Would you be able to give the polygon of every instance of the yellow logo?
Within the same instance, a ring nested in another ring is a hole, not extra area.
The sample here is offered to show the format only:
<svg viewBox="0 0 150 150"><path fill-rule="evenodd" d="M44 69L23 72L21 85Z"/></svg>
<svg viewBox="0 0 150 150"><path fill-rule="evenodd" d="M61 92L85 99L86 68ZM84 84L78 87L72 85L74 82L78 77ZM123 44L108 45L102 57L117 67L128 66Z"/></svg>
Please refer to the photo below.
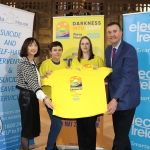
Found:
<svg viewBox="0 0 150 150"><path fill-rule="evenodd" d="M86 65L83 65L82 69L93 68L93 66L88 64L84 64Z"/></svg>
<svg viewBox="0 0 150 150"><path fill-rule="evenodd" d="M82 81L81 77L77 76L74 76L70 78L70 90L72 97L73 95L73 100L80 100L80 98L82 91Z"/></svg>
<svg viewBox="0 0 150 150"><path fill-rule="evenodd" d="M67 22L63 21L62 21L58 23L56 27L56 39L69 39L70 37L69 24Z"/></svg>

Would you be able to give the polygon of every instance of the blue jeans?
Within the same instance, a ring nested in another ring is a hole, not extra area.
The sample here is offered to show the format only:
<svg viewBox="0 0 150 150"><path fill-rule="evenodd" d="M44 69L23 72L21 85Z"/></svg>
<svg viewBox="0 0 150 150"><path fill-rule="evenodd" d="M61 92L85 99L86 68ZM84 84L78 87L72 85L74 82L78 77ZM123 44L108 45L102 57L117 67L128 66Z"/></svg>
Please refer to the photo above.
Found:
<svg viewBox="0 0 150 150"><path fill-rule="evenodd" d="M52 109L51 109L46 106L47 111L51 120L50 133L49 131L47 143L46 150L50 150L53 149L56 142L56 140L62 126L62 122L60 118L56 116L52 115L52 111L53 113Z"/></svg>

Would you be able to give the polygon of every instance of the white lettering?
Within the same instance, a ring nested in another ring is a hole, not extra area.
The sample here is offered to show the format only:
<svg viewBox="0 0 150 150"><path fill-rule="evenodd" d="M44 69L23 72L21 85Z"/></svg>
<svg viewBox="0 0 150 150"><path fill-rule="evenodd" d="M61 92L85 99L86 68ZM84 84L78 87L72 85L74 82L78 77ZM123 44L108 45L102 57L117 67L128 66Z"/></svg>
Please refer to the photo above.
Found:
<svg viewBox="0 0 150 150"><path fill-rule="evenodd" d="M150 119L135 118L134 117L132 124L131 131L132 129L131 133L133 136L137 136L146 138L150 138Z"/></svg>
<svg viewBox="0 0 150 150"><path fill-rule="evenodd" d="M149 24L137 22L137 24L131 24L129 27L129 31L133 32L137 32L137 39L136 37L137 41L138 42L144 42L142 41L147 42L149 42L150 40L150 22Z"/></svg>

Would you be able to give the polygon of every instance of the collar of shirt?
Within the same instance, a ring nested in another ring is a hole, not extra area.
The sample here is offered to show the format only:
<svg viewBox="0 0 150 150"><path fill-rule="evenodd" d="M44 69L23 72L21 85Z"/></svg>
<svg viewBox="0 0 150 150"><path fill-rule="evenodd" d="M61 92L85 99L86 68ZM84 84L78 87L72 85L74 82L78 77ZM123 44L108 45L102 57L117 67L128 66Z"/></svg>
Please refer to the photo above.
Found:
<svg viewBox="0 0 150 150"><path fill-rule="evenodd" d="M112 64L112 58L113 48L116 48L116 54L117 52L121 42L121 39L120 41L116 47L112 47L111 58L110 56L111 62L111 66Z"/></svg>
<svg viewBox="0 0 150 150"><path fill-rule="evenodd" d="M116 48L116 54L121 43L121 39L120 41L116 47L111 47L113 48L111 49Z"/></svg>

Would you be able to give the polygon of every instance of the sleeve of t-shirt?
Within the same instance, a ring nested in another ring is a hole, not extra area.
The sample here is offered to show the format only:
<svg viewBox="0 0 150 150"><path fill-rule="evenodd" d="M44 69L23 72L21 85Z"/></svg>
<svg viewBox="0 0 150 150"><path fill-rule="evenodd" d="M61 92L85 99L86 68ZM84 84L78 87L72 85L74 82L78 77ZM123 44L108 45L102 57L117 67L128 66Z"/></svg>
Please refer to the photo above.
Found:
<svg viewBox="0 0 150 150"><path fill-rule="evenodd" d="M39 69L39 72L40 76L44 76L46 71L45 70L45 65L46 64L42 63Z"/></svg>
<svg viewBox="0 0 150 150"><path fill-rule="evenodd" d="M71 69L75 69L74 65L75 63L75 58L73 59L72 60L70 67Z"/></svg>
<svg viewBox="0 0 150 150"><path fill-rule="evenodd" d="M101 57L97 57L99 58L98 61L99 67L105 67L106 66L102 58Z"/></svg>
<svg viewBox="0 0 150 150"><path fill-rule="evenodd" d="M100 72L100 76L103 76L103 78L107 77L112 71L112 68L104 67L102 67L98 69Z"/></svg>
<svg viewBox="0 0 150 150"><path fill-rule="evenodd" d="M51 86L53 82L53 77L54 77L53 73L54 75L54 71L52 74L42 80L41 81L41 86Z"/></svg>
<svg viewBox="0 0 150 150"><path fill-rule="evenodd" d="M64 61L64 67L67 68L68 67L67 62Z"/></svg>

